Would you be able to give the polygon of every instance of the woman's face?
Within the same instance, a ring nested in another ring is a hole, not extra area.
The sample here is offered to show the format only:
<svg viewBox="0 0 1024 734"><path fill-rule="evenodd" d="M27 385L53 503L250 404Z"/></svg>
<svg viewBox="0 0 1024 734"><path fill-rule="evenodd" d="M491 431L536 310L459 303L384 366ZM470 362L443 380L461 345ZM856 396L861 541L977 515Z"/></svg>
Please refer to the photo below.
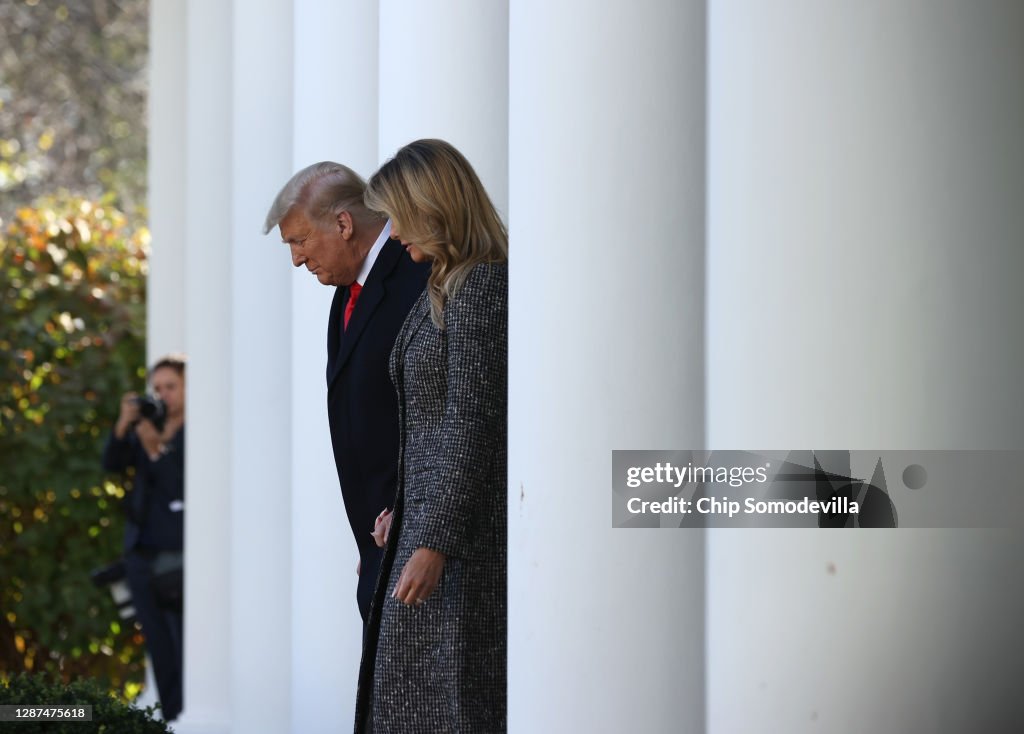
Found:
<svg viewBox="0 0 1024 734"><path fill-rule="evenodd" d="M168 416L176 417L183 414L185 402L184 383L183 377L174 369L170 367L161 367L154 371L151 377L151 383L154 394L162 400L166 405Z"/></svg>
<svg viewBox="0 0 1024 734"><path fill-rule="evenodd" d="M404 239L398 231L394 222L392 220L391 237L399 240L405 248L414 262L421 263L426 262L432 259L413 243Z"/></svg>

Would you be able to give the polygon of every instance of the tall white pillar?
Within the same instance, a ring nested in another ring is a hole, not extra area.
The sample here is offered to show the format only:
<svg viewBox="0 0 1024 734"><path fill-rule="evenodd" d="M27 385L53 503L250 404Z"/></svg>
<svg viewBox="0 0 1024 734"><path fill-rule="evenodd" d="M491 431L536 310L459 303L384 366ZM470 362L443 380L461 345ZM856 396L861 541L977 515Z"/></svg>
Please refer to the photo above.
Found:
<svg viewBox="0 0 1024 734"><path fill-rule="evenodd" d="M307 734L331 734L345 730L352 720L362 642L362 623L356 603L358 553L345 512L334 463L326 409L326 339L328 315L335 289L322 286L304 268L292 269L291 335L292 505L292 732ZM377 3L364 0L325 2L321 0L295 0L292 173L316 161L331 160L346 164L366 178L377 167L377 70L378 22ZM280 269L290 270L290 254L275 228L260 246L274 251Z"/></svg>
<svg viewBox="0 0 1024 734"><path fill-rule="evenodd" d="M176 729L185 732L289 731L291 723L291 472L290 275L277 249L269 246L259 233L268 203L291 172L292 72L291 0L274 0L253 13L229 2L195 2L187 5L188 83L186 138L187 216L186 227L186 341L191 357L189 372L186 561L186 666L185 715Z"/></svg>
<svg viewBox="0 0 1024 734"><path fill-rule="evenodd" d="M1024 137L1024 7L1020 3L944 0L850 3L724 1L710 4L708 326L708 436L711 449L930 449L1015 448L1024 446L1024 339L1019 324L1024 298L1017 282L1024 269ZM1004 580L1017 574L1024 551L1021 539L998 533L899 530L890 532L715 531L709 534L709 731L951 732L1018 729L1024 713L1008 682L1021 679L1024 641L1015 620L1024 615L1024 593Z"/></svg>
<svg viewBox="0 0 1024 734"><path fill-rule="evenodd" d="M510 6L510 270L509 731L702 732L704 723L704 538L699 530L612 530L611 461L613 449L703 448L704 144L705 13L703 1L661 0L550 3L524 0Z"/></svg>
<svg viewBox="0 0 1024 734"><path fill-rule="evenodd" d="M185 578L184 677L184 713L176 727L186 734L229 734L231 703L231 535L235 528L231 514L232 368L230 357L231 323L231 160L231 14L228 2L192 2L186 4L186 62L187 85L185 145L186 192L185 221L185 345L190 357L187 384Z"/></svg>
<svg viewBox="0 0 1024 734"><path fill-rule="evenodd" d="M175 0L151 0L149 17L149 75L147 137L147 175L149 226L152 237L147 276L146 367L168 353L185 351L185 219L182 214L186 206L185 158L186 42L186 22L185 5ZM135 704L141 707L153 705L158 701L151 661L147 658L145 689Z"/></svg>
<svg viewBox="0 0 1024 734"><path fill-rule="evenodd" d="M507 211L508 189L508 0L380 0L380 117L379 156L381 164L403 145L418 138L439 137L453 144L469 159L503 218Z"/></svg>
<svg viewBox="0 0 1024 734"><path fill-rule="evenodd" d="M289 732L292 716L291 612L292 608L291 467L291 355L287 352L291 328L291 275L279 248L269 246L261 232L268 204L291 173L293 55L292 0L264 0L254 13L248 3L235 2L233 15L232 60L232 168L231 239L232 324L229 361L232 366L232 585L232 732Z"/></svg>
<svg viewBox="0 0 1024 734"><path fill-rule="evenodd" d="M184 351L185 293L184 283L186 186L185 181L185 110L186 106L185 49L185 4L175 0L151 0L149 29L149 94L147 183L149 204L149 223L152 239L147 286L147 365L167 353Z"/></svg>

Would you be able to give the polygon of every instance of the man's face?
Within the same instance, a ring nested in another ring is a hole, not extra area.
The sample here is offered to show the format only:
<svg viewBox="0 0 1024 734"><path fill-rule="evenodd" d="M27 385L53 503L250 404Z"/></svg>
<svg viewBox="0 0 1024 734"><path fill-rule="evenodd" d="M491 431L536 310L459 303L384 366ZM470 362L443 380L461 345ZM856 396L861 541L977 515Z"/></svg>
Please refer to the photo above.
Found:
<svg viewBox="0 0 1024 734"><path fill-rule="evenodd" d="M325 230L310 221L300 207L296 206L278 223L282 239L290 248L293 265L297 267L304 265L323 285L346 286L355 281L361 267L363 258L359 254L352 236L351 221L346 212L341 215L342 221L335 223L333 230Z"/></svg>

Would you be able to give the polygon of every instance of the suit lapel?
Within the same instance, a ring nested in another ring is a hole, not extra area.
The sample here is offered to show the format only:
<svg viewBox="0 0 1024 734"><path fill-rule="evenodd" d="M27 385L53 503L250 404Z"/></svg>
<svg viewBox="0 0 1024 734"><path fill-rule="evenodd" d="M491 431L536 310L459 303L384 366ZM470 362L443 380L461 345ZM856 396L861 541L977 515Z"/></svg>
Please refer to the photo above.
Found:
<svg viewBox="0 0 1024 734"><path fill-rule="evenodd" d="M344 367L377 308L383 300L387 291L386 284L388 278L398 263L403 253L402 246L389 239L381 250L367 278L349 322L348 328L344 329L342 320L339 316L337 322L330 325L334 332L340 335L340 342L328 380L328 385L332 384ZM343 305L348 301L347 294L341 299ZM344 311L342 304L337 310L339 314ZM332 307L332 322L334 322L334 311Z"/></svg>
<svg viewBox="0 0 1024 734"><path fill-rule="evenodd" d="M329 316L327 354L328 355L326 376L328 385L331 383L340 349L340 343L342 331L342 317L346 292L345 288L337 287L332 303Z"/></svg>
<svg viewBox="0 0 1024 734"><path fill-rule="evenodd" d="M409 344L414 336L420 329L424 323L429 318L430 312L430 302L426 289L418 301L413 306L409 319L406 323L405 328L400 332L399 341L399 353L402 357L400 364L404 363L404 356ZM425 302L424 307L418 311L421 301Z"/></svg>

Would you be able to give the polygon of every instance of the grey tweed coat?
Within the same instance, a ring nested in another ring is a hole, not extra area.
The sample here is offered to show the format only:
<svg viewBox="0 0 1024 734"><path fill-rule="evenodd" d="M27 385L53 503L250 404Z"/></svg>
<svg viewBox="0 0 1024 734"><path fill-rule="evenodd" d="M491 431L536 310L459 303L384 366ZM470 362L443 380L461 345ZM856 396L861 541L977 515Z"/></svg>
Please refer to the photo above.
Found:
<svg viewBox="0 0 1024 734"><path fill-rule="evenodd" d="M506 731L507 361L507 264L474 266L463 285L444 307L445 330L437 330L430 317L426 291L413 307L397 339L390 361L390 373L398 391L401 430L399 481L394 518L366 631L356 710L355 732L381 734L488 734ZM422 606L408 607L390 596L407 559L420 546L446 553L447 559L437 588Z"/></svg>

